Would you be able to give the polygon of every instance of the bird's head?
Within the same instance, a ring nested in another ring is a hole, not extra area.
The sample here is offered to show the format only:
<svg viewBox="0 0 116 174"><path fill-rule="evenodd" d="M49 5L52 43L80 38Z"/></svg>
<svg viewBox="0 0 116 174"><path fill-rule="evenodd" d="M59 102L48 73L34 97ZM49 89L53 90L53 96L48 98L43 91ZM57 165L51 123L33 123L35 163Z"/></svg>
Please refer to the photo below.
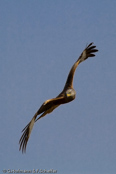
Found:
<svg viewBox="0 0 116 174"><path fill-rule="evenodd" d="M71 88L72 89L67 89L65 95L66 95L66 99L68 103L69 102L75 99L76 95L76 91L75 90Z"/></svg>

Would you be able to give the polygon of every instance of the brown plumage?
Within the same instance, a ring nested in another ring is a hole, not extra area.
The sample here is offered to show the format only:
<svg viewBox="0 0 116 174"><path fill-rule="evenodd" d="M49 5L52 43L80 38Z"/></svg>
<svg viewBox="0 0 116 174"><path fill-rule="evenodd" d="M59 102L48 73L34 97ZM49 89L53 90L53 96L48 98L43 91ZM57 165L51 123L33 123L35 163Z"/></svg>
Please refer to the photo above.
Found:
<svg viewBox="0 0 116 174"><path fill-rule="evenodd" d="M20 151L22 148L22 153L25 152L26 152L26 148L27 144L29 138L33 127L35 122L46 115L47 114L51 113L55 108L62 104L64 104L70 102L75 99L76 93L74 89L73 88L73 79L75 71L77 67L81 62L85 60L89 57L94 57L95 55L93 54L99 50L95 49L96 47L97 46L92 46L93 43L90 43L85 49L82 53L78 59L74 64L71 69L67 78L63 91L55 98L47 100L43 103L39 109L35 114L32 119L29 123L22 131L23 133L19 141L20 146L19 149ZM37 118L38 114L39 116L41 113L41 116Z"/></svg>

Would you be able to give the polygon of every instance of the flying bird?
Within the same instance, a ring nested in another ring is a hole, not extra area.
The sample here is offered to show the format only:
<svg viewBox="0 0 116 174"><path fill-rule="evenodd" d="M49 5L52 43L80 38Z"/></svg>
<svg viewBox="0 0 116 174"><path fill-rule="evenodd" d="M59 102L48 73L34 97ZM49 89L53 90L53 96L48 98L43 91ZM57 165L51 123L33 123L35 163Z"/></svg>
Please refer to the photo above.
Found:
<svg viewBox="0 0 116 174"><path fill-rule="evenodd" d="M73 87L73 80L75 71L78 65L89 57L94 57L95 55L94 53L98 51L96 48L97 47L92 44L94 43L90 43L84 50L81 54L77 61L74 64L71 69L69 73L64 87L61 93L55 98L50 99L45 101L41 106L37 112L35 114L32 119L28 124L22 131L23 133L19 141L19 146L20 144L19 150L22 150L22 154L24 152L26 152L26 148L27 144L28 141L32 130L35 122L39 120L41 118L52 112L53 110L62 104L64 104L70 102L75 99L76 95L76 92ZM41 115L38 117L36 116Z"/></svg>

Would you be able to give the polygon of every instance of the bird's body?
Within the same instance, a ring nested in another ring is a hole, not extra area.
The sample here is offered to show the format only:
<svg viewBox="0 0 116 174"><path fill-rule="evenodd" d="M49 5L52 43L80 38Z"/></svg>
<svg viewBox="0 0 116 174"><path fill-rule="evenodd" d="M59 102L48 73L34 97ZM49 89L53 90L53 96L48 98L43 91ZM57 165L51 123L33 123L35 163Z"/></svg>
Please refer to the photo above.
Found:
<svg viewBox="0 0 116 174"><path fill-rule="evenodd" d="M75 71L77 67L81 62L85 60L89 57L93 57L96 56L92 53L99 51L98 50L94 48L97 46L92 46L93 43L90 43L85 49L82 53L81 55L72 67L67 78L63 91L55 98L47 100L43 103L39 109L35 114L32 119L29 123L22 131L23 133L19 141L20 146L19 150L23 149L22 150L22 152L25 152L26 150L26 146L31 133L33 127L35 122L46 115L47 114L51 113L53 110L62 104L66 104L66 103L70 102L75 99L76 95L76 92L73 87L73 79ZM40 115L41 116L37 118L38 115Z"/></svg>

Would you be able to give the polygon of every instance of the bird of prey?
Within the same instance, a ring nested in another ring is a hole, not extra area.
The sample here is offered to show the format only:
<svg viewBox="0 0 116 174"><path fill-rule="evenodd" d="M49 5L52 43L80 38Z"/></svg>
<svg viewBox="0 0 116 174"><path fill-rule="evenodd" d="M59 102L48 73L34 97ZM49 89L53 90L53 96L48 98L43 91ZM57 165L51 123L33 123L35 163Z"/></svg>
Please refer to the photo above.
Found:
<svg viewBox="0 0 116 174"><path fill-rule="evenodd" d="M92 44L94 43L90 43L84 50L81 54L77 61L74 64L71 69L69 73L64 87L61 93L55 98L50 99L45 101L41 106L37 112L35 114L32 119L28 124L22 131L23 133L19 141L19 146L20 144L19 150L23 149L22 150L22 153L27 151L26 150L27 142L28 142L31 132L35 122L46 115L47 114L51 113L53 110L62 104L64 104L70 102L75 99L76 95L76 92L73 87L73 80L75 71L78 65L89 57L94 57L95 55L94 53L98 51L96 48L97 47ZM40 115L40 117L36 117L39 115Z"/></svg>

